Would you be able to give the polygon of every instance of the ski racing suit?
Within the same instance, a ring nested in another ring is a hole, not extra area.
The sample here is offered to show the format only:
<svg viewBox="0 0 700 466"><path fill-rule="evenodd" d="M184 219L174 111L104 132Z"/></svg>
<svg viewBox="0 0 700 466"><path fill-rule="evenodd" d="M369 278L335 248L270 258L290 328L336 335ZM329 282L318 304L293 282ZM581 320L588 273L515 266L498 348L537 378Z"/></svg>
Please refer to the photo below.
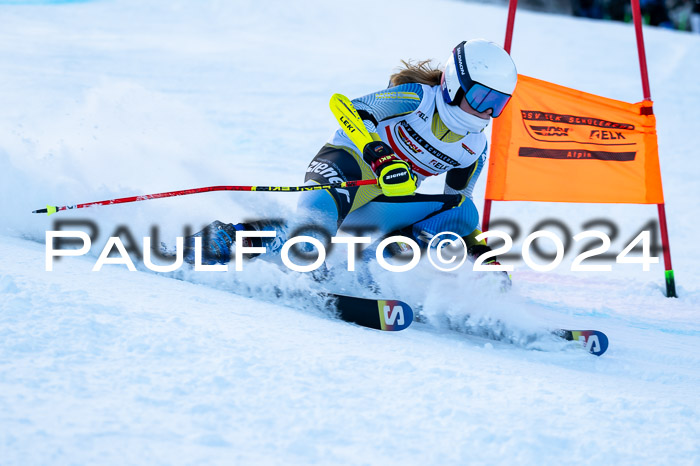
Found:
<svg viewBox="0 0 700 466"><path fill-rule="evenodd" d="M482 129L458 135L447 127L437 109L443 102L439 86L409 83L379 91L353 100L353 104L370 132L378 134L382 141L388 144L399 158L410 164L420 183L428 177L447 173L443 194L414 194L407 196L386 197L377 185L309 191L302 193L298 206L299 219L315 224L333 236L341 228L349 232L372 231L382 234L400 234L416 240L421 247L425 247L433 235L447 231L466 237L478 235L479 215L472 199L472 191L486 160L487 141ZM338 130L317 154L308 166L305 178L306 185L334 183L348 180L375 179L375 174L363 159L361 151L354 145L342 129Z"/></svg>
<svg viewBox="0 0 700 466"><path fill-rule="evenodd" d="M356 99L352 102L369 131L375 134L394 151L397 157L410 164L419 184L428 177L447 173L443 194L413 194L405 196L385 196L378 185L302 191L295 218L286 220L264 220L235 224L227 224L217 221L185 240L185 261L194 262L194 237L203 236L207 263L228 262L237 230L275 230L275 238L256 238L248 240L251 245L265 247L269 258L276 256L288 238L303 235L319 238L335 236L340 228L358 236L370 236L376 240L381 237L400 235L413 239L424 249L433 236L443 232L452 232L464 238L468 247L488 247L473 238L479 234L479 215L472 199L472 191L486 160L487 141L483 131L489 121L466 113L458 107L447 107L438 86L409 83L386 89ZM355 180L375 179L375 174L364 160L360 151L340 128L309 163L305 178L306 186ZM301 250L309 252L314 248L308 243L301 243ZM373 248L369 247L364 251L369 257Z"/></svg>

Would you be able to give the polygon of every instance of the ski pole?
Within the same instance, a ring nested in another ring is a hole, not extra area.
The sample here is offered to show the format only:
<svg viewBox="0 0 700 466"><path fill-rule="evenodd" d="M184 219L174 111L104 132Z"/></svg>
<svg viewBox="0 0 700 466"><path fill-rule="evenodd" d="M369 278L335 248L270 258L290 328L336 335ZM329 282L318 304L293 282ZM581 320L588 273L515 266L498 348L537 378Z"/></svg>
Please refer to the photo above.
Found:
<svg viewBox="0 0 700 466"><path fill-rule="evenodd" d="M249 191L294 192L351 187L378 184L376 179L359 180L310 186L280 187L258 186L215 186L129 197L80 204L69 206L48 206L44 209L35 210L31 213L46 213L50 215L59 211L97 206L135 202L153 199L187 195L205 192L220 191ZM331 99L330 104L332 112L348 136L362 152L365 145L375 139L371 133L367 130L360 116L348 98L340 94L334 94Z"/></svg>
<svg viewBox="0 0 700 466"><path fill-rule="evenodd" d="M214 186L168 192L143 195L86 203L68 206L51 206L49 205L45 208L32 211L32 213L46 213L49 215L59 211L84 208L96 206L118 204L142 201L154 199L188 195L205 192L222 191L256 191L279 192L297 192L350 187L356 187L366 185L373 185L377 184L377 179L370 179L366 180L355 180L335 183L305 186Z"/></svg>

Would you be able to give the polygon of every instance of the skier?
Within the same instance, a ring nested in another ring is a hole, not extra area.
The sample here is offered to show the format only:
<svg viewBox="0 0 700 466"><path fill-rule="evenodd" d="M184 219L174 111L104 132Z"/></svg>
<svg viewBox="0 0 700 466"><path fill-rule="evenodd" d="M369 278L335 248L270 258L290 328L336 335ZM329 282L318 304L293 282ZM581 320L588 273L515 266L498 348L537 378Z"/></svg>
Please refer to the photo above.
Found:
<svg viewBox="0 0 700 466"><path fill-rule="evenodd" d="M313 224L320 231L333 237L340 228L350 231L372 227L386 236L403 235L425 247L434 235L447 231L456 233L465 239L473 258L490 250L487 245L474 239L480 232L478 211L472 199L472 191L486 160L487 142L484 130L491 119L499 116L510 99L517 83L517 70L509 54L495 43L480 38L462 42L454 48L443 70L432 68L428 60L415 63L403 62L404 68L391 76L389 88L351 100L375 142L368 143L362 153L340 128L309 163L305 178L306 185L334 183L351 180L378 179L377 185L302 192L294 222L267 220L235 224L217 221L185 240L185 260L194 261L194 237L203 237L203 257L209 263L229 262L237 230L275 230L277 239L247 238L252 246L265 246L268 254L278 253L286 238L294 236L298 226ZM444 193L434 195L414 193L423 179L446 173ZM386 249L390 255L400 252L401 244Z"/></svg>

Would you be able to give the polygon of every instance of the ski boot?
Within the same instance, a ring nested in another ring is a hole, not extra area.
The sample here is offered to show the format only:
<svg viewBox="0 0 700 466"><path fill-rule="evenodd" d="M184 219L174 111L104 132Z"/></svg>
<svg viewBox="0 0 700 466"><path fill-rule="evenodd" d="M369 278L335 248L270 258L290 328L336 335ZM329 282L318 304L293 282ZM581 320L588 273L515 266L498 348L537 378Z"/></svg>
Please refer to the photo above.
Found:
<svg viewBox="0 0 700 466"><path fill-rule="evenodd" d="M193 265L195 261L195 237L202 237L202 264L224 264L229 262L233 254L237 231L261 231L265 230L281 232L285 232L284 221L267 220L236 224L224 223L216 220L199 232L184 239L184 260ZM244 238L243 246L263 246L275 251L281 248L282 239L278 236L273 238L254 238L248 237ZM252 254L246 253L247 258L255 257L260 254Z"/></svg>
<svg viewBox="0 0 700 466"><path fill-rule="evenodd" d="M493 250L488 245L482 244L475 244L468 247L468 253L471 260L474 261L482 255ZM504 292L509 291L512 285L511 275L505 271L501 271L501 291ZM497 260L496 256L492 256L484 260L483 265L502 265ZM465 241L468 239L464 236Z"/></svg>

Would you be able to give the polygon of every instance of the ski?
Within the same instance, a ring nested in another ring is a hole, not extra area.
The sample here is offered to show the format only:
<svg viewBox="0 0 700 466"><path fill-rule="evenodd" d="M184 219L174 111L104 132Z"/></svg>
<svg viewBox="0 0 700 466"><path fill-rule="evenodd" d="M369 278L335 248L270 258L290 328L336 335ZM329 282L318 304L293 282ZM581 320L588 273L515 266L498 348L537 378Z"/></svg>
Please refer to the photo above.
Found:
<svg viewBox="0 0 700 466"><path fill-rule="evenodd" d="M607 351L609 342L607 336L602 332L595 330L569 330L561 329L553 332L556 335L568 341L577 341L581 342L585 349L592 354L597 356L601 356Z"/></svg>
<svg viewBox="0 0 700 466"><path fill-rule="evenodd" d="M384 300L349 296L332 293L324 293L325 297L329 298L331 307L335 310L338 318L347 322L378 330L389 331L400 331L409 327L413 321L414 314L410 306L404 302L396 300Z"/></svg>

